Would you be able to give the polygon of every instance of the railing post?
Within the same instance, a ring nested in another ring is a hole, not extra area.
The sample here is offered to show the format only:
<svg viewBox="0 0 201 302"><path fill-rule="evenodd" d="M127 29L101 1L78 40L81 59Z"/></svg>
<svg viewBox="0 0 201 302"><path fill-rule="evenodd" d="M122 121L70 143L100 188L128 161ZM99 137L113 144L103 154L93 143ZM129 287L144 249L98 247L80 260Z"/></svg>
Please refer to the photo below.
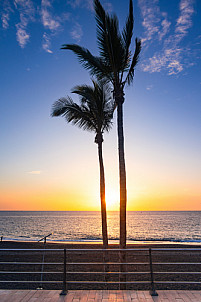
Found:
<svg viewBox="0 0 201 302"><path fill-rule="evenodd" d="M64 259L63 274L63 288L61 293L59 294L62 295L66 295L68 291L67 290L66 275L66 249L64 249Z"/></svg>
<svg viewBox="0 0 201 302"><path fill-rule="evenodd" d="M154 283L153 272L152 259L151 248L149 248L149 256L150 268L151 282L151 286L150 295L153 296L158 296L157 291L156 293Z"/></svg>

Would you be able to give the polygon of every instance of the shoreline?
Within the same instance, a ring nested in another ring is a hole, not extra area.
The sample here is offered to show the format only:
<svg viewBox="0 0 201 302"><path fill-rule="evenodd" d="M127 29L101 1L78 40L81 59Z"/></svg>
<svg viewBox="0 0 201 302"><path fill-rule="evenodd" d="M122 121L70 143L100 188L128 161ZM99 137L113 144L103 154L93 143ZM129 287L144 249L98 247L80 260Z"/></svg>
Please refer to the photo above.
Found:
<svg viewBox="0 0 201 302"><path fill-rule="evenodd" d="M127 241L127 246L144 246L146 247L155 245L158 246L174 246L201 247L201 242L191 242L193 241L187 242L166 241L159 241L155 240L157 241ZM83 245L81 246L87 245L91 245L89 246L96 245L102 245L102 241L95 241L97 240L91 241L68 241L50 240L46 239L46 245L50 244L61 245ZM44 245L44 241L32 240L9 239L6 238L1 241L0 242L0 246L2 243L21 244L38 244L40 243ZM109 240L109 246L118 246L120 241L116 240Z"/></svg>
<svg viewBox="0 0 201 302"><path fill-rule="evenodd" d="M127 243L127 248L159 248L157 247L164 248L201 248L201 244L184 243L178 242L179 243L173 242L136 242L132 243ZM45 244L46 249L51 248L63 249L67 248L72 249L76 248L81 249L97 249L102 248L102 242L74 242L76 241L70 242L50 241L46 241L46 246ZM29 249L42 248L44 247L44 243L43 241L37 242L39 241L29 241L7 240L3 240L5 241L0 241L0 249L7 249L12 248L10 249L21 248L25 248ZM109 243L108 247L111 248L117 248L119 247L119 243L115 243L111 242L113 243Z"/></svg>

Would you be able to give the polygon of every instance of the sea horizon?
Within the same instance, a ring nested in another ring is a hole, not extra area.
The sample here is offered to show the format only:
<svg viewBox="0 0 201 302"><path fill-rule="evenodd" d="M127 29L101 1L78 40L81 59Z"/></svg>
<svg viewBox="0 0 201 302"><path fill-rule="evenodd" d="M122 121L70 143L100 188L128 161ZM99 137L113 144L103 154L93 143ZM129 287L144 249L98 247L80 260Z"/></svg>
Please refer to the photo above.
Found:
<svg viewBox="0 0 201 302"><path fill-rule="evenodd" d="M100 212L100 210L0 210L0 212ZM201 210L128 210L125 212L201 212ZM119 210L107 210L107 212L119 212Z"/></svg>

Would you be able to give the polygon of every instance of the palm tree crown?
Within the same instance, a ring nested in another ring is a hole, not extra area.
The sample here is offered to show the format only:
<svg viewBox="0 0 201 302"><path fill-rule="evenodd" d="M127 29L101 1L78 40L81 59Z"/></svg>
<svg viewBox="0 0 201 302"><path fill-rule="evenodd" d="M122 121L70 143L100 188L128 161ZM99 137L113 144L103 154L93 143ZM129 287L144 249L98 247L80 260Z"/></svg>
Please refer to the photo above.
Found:
<svg viewBox="0 0 201 302"><path fill-rule="evenodd" d="M129 13L125 26L121 34L119 27L118 20L115 14L110 16L103 8L99 0L94 0L95 14L97 25L97 41L100 52L100 56L96 57L92 55L90 51L76 44L63 44L62 49L72 50L78 57L83 66L90 71L91 75L96 75L100 79L104 78L112 83L114 87L124 87L126 83L130 84L133 80L134 74L134 69L138 61L141 48L141 42L137 37L135 40L135 51L133 57L130 49L134 23L133 14L133 5L132 0L130 0Z"/></svg>
<svg viewBox="0 0 201 302"><path fill-rule="evenodd" d="M83 85L74 87L72 93L78 94L80 98L80 105L74 102L69 96L61 98L53 104L51 116L63 116L68 122L72 122L72 124L76 125L84 130L92 131L96 133L102 133L105 131L109 131L112 125L112 121L113 113L114 106L112 101L111 94L109 94L109 86L102 83L93 81L93 86Z"/></svg>

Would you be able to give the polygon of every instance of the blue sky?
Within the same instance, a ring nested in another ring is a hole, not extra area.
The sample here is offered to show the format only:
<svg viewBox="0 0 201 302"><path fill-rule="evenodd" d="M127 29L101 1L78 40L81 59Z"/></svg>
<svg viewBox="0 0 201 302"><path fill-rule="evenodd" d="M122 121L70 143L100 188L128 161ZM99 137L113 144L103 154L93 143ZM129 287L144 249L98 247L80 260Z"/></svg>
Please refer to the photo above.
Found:
<svg viewBox="0 0 201 302"><path fill-rule="evenodd" d="M97 153L97 147L94 143L94 136L66 123L63 118L50 118L51 105L60 97L70 95L71 88L78 84L90 84L90 76L79 64L75 56L70 51L60 50L61 45L67 43L77 43L87 48L94 54L98 54L93 6L93 0L58 1L4 0L0 3L1 20L0 27L0 64L1 68L0 79L1 107L0 134L1 144L0 209L36 209L40 210L63 209L99 209L99 177ZM126 88L126 99L124 107L124 122L128 191L128 208L132 210L161 210L180 209L201 210L201 99L201 2L197 0L134 0L134 14L135 18L134 37L142 38L142 49L139 63L136 69L133 85ZM111 209L117 209L118 179L118 168L116 126L116 115L113 128L110 134L105 134L104 155L106 174L106 189L111 199ZM103 1L102 5L111 13L116 12L120 22L120 29L124 25L128 11L129 1ZM75 207L71 204L70 200L75 200Z"/></svg>

